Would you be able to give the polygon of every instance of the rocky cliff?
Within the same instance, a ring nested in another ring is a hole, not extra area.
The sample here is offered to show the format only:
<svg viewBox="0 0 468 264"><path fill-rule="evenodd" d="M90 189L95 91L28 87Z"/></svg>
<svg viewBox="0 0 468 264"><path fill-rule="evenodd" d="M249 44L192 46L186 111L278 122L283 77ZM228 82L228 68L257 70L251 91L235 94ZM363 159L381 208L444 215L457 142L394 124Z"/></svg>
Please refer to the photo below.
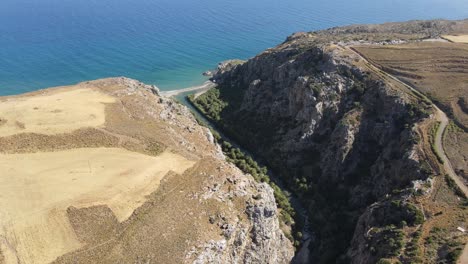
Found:
<svg viewBox="0 0 468 264"><path fill-rule="evenodd" d="M424 153L417 129L419 124L428 118L431 112L429 103L416 96L397 83L373 70L361 56L350 49L352 45L378 45L402 43L437 37L465 26L464 22L440 21L414 21L416 22L337 28L316 32L295 34L277 47L270 49L243 63L229 61L220 65L212 78L218 85L217 89L197 99L197 105L228 133L257 154L287 183L308 207L313 229L316 233L317 242L311 244L312 259L323 263L340 262L373 263L381 258L392 257L391 246L381 252L371 252L372 243L362 237L364 232L373 226L385 227L388 223L371 217L376 201L390 216L392 211L401 217L391 224L397 224L401 221L410 222L410 227L417 224L409 219L418 218L421 212L408 201L408 193L402 195L401 190L411 187L413 181L427 179L432 170L427 168ZM406 197L402 207L391 207L389 199L400 200ZM397 233L386 234L384 228L376 233L397 237Z"/></svg>

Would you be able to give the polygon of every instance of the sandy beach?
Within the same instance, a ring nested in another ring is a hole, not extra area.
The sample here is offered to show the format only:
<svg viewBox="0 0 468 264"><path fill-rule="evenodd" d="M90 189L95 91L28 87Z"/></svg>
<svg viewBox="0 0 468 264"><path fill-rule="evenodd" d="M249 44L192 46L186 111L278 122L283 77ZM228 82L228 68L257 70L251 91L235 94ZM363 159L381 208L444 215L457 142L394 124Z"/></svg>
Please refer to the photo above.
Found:
<svg viewBox="0 0 468 264"><path fill-rule="evenodd" d="M208 81L203 84L199 86L195 86L182 89L167 91L162 91L160 92L161 96L170 97L178 95L182 93L193 91L201 92L206 91L214 87L216 87L216 84L210 81Z"/></svg>

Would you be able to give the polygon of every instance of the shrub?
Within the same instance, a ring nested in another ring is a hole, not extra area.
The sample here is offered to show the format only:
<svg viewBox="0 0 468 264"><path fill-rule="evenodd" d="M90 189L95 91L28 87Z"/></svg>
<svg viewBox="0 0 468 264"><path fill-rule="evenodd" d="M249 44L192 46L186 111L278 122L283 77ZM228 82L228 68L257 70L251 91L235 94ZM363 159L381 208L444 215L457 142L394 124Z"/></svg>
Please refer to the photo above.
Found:
<svg viewBox="0 0 468 264"><path fill-rule="evenodd" d="M467 198L463 192L458 186L455 181L446 174L445 176L445 180L447 184L455 193L457 195L464 198Z"/></svg>
<svg viewBox="0 0 468 264"><path fill-rule="evenodd" d="M267 183L272 187L277 205L281 210L280 219L288 225L294 224L293 216L295 216L295 211L290 202L288 198L281 188L274 183L270 181L268 174L268 170L266 167L262 167L251 157L247 155L240 149L235 147L230 143L222 138L219 135L214 137L219 145L220 144L224 154L226 155L228 161L234 164L241 170L245 173L251 174L254 179L258 182L263 182Z"/></svg>

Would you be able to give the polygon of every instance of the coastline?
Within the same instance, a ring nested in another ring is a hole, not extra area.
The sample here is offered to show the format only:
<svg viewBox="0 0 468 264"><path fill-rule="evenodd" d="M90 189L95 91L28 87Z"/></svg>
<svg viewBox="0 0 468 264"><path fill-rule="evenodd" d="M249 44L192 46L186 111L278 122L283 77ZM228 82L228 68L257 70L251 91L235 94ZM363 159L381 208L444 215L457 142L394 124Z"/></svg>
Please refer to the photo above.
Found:
<svg viewBox="0 0 468 264"><path fill-rule="evenodd" d="M208 90L212 88L216 87L216 84L210 81L206 81L206 82L199 86L194 86L186 88L176 90L164 91L160 91L160 95L165 97L169 97L176 96L178 95L186 92L197 91L198 93L207 91Z"/></svg>

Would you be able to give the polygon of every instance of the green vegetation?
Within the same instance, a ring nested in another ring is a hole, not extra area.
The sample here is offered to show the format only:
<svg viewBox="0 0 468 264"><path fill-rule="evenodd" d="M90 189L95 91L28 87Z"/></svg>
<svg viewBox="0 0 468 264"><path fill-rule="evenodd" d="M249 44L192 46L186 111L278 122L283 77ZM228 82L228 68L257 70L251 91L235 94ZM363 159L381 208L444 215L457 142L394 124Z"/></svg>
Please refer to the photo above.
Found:
<svg viewBox="0 0 468 264"><path fill-rule="evenodd" d="M350 208L351 192L349 186L344 185L338 186L332 182L317 182L317 178L309 177L313 175L321 175L323 170L320 166L321 154L318 150L308 150L303 159L308 161L302 168L293 169L280 166L283 157L260 153L269 157L268 165L278 173L290 188L308 208L309 220L313 229L317 231L316 235L320 248L320 255L316 257L319 263L332 263L349 247L349 242L353 235L357 221L362 213L362 208ZM270 144L276 133L278 124L273 124L259 120L249 113L241 110L240 105L245 91L240 87L232 88L229 84L211 90L197 98L189 97L189 101L229 137L247 146ZM403 225L414 226L424 222L424 216L414 205L403 203L398 207L388 207L389 212L385 214L390 219L394 219L388 225L398 226ZM259 181L270 182L268 176L237 149L221 140L219 143L228 158L242 170L253 175ZM359 161L356 171L347 177L348 185L354 184L359 179L371 176L370 166L374 163L375 156L369 155ZM293 215L289 211L290 206L286 195L281 195L279 187L270 183L275 191L275 195L278 205L281 210L281 220L288 223ZM392 255L401 254L401 245L405 240L401 238L401 229L386 231L391 243L385 246ZM363 107L359 103L367 85L357 77L353 77L354 85L350 92L354 102L355 111L363 111ZM414 119L426 114L423 107L415 105L412 109L414 116L405 118L401 123L402 129L404 124L411 124ZM323 94L324 84L314 83L309 86L315 97ZM351 125L357 125L360 117L359 113L350 115L348 119L339 121L347 122ZM280 121L280 126L287 129L290 125L295 126L294 120L285 119ZM318 142L326 142L327 134L315 139ZM349 72L349 76L353 76L353 72ZM240 124L249 128L239 127ZM377 146L373 152L378 152ZM390 210L397 210L395 214ZM330 97L337 96L331 93Z"/></svg>
<svg viewBox="0 0 468 264"><path fill-rule="evenodd" d="M461 256L463 249L462 247L458 247L450 250L446 257L447 262L451 264L455 264L460 256Z"/></svg>
<svg viewBox="0 0 468 264"><path fill-rule="evenodd" d="M381 259L375 264L393 264L393 262L389 259Z"/></svg>
<svg viewBox="0 0 468 264"><path fill-rule="evenodd" d="M446 229L435 227L430 231L430 235L425 239L426 252L429 256L437 259L437 263L450 264L455 264L460 256L463 250L463 243L455 237L448 237L447 234L449 234Z"/></svg>
<svg viewBox="0 0 468 264"><path fill-rule="evenodd" d="M147 142L146 149L147 153L153 156L157 156L164 152L165 148L164 145L161 144L157 142L149 142L148 144Z"/></svg>
<svg viewBox="0 0 468 264"><path fill-rule="evenodd" d="M221 117L220 115L223 109L229 105L226 102L220 99L220 89L214 88L208 91L201 96L198 97L197 100L194 99L194 95L189 95L188 100L201 112L205 115L212 119L216 121L220 121Z"/></svg>
<svg viewBox="0 0 468 264"><path fill-rule="evenodd" d="M403 247L406 245L404 240L405 236L403 230L397 228L393 225L388 225L378 232L378 241L375 241L376 248L371 248L371 253L372 253L380 257L388 258L395 257L399 256L402 252Z"/></svg>
<svg viewBox="0 0 468 264"><path fill-rule="evenodd" d="M464 193L459 187L453 179L451 178L446 174L445 176L445 180L447 184L455 193L457 195L463 198L467 198Z"/></svg>
<svg viewBox="0 0 468 264"><path fill-rule="evenodd" d="M374 222L379 224L372 229L371 238L369 242L371 254L377 259L389 260L393 258L398 258L405 261L405 263L422 263L422 255L419 244L422 234L420 225L424 223L424 215L414 204L399 200L392 200L373 210ZM411 233L411 231L417 228L415 232Z"/></svg>
<svg viewBox="0 0 468 264"><path fill-rule="evenodd" d="M405 253L411 262L409 263L421 263L423 262L422 257L422 253L419 247L419 243L422 235L422 229L420 228L415 232L413 233L411 238L407 244L405 249Z"/></svg>
<svg viewBox="0 0 468 264"><path fill-rule="evenodd" d="M452 120L451 119L447 127L447 131L452 132L464 132L464 130L460 127Z"/></svg>
<svg viewBox="0 0 468 264"><path fill-rule="evenodd" d="M397 225L401 225L402 221L409 226L414 226L419 225L424 223L424 216L421 210L418 209L414 204L408 203L404 203L399 200L392 201L389 210L389 214L381 221L386 224Z"/></svg>
<svg viewBox="0 0 468 264"><path fill-rule="evenodd" d="M427 176L429 176L429 175L433 174L433 171L431 167L427 161L428 160L422 160L420 163L420 169L423 174Z"/></svg>
<svg viewBox="0 0 468 264"><path fill-rule="evenodd" d="M320 83L313 83L309 85L310 89L314 92L314 96L317 97L320 95L324 87L324 84Z"/></svg>
<svg viewBox="0 0 468 264"><path fill-rule="evenodd" d="M261 166L250 156L246 154L240 149L235 147L229 142L222 138L219 133L211 129L211 131L216 141L221 147L223 152L227 158L228 161L234 164L245 173L251 174L257 182L263 182L267 183L272 187L277 205L280 210L280 218L284 224L290 226L295 224L294 217L296 213L290 202L288 197L282 189L278 185L271 181L268 174L268 170L265 166ZM207 106L206 104L194 103L195 107ZM209 97L220 95L216 91L207 96L211 96ZM197 122L201 125L205 125L201 120L197 119ZM193 103L194 101L192 96L189 100ZM204 113L216 113L212 111L203 112ZM289 233L288 237L292 237ZM216 90L217 89L213 89L209 91ZM214 107L209 109L215 109Z"/></svg>
<svg viewBox="0 0 468 264"><path fill-rule="evenodd" d="M268 175L268 169L265 167L261 167L257 162L253 160L251 156L245 154L238 148L233 147L231 144L220 137L216 137L217 141L221 146L224 154L227 156L227 160L234 164L245 173L251 174L256 181L261 182L266 182L272 187L278 207L281 209L281 218L285 224L290 225L294 224L293 218L295 215L294 209L291 205L287 196L281 189L281 188L271 181Z"/></svg>
<svg viewBox="0 0 468 264"><path fill-rule="evenodd" d="M319 185L308 178L280 167L274 167L277 161L271 160L272 168L276 169L294 192L299 195L304 204L308 204L309 220L318 231L317 236L324 248L319 260L322 263L328 263L334 260L348 247L354 231L356 222L361 214L360 210L349 210L349 191L343 185L338 191L336 185L323 183ZM225 87L220 87L211 90L197 98L189 97L189 101L220 128L231 137L248 146L249 137L242 133L245 129L236 127L237 123L231 122L230 116L234 110L239 108L232 105L238 105L242 98L242 90L237 90L238 95L234 95L233 89L229 89ZM258 181L269 182L274 190L277 203L281 211L281 219L286 223L291 223L293 215L287 196L283 194L278 186L271 183L266 173L240 151L221 139L219 143L228 158L242 170L253 175ZM422 222L424 217L420 218L419 210L411 210L417 208L406 204L399 208L397 214L392 216L395 218L394 225L399 225L403 220L409 225ZM306 169L314 174L321 175L320 152L309 151L307 159L311 164ZM249 120L249 116L244 116L242 124L251 126L249 131L256 131L264 136L266 140L273 129ZM351 92L356 98L356 108L360 110L359 99L364 91L364 84L354 77L354 88ZM358 168L364 168L355 173L361 177L370 174L369 167L372 161L363 159ZM314 84L309 87L317 97L320 94L324 86L320 84ZM350 119L345 121L351 124L358 121L359 115L350 115ZM398 247L400 240L398 236L388 248ZM282 124L287 124L287 119Z"/></svg>
<svg viewBox="0 0 468 264"><path fill-rule="evenodd" d="M429 138L431 146L431 148L433 152L436 156L439 162L443 164L444 164L442 157L436 147L435 143L438 129L439 129L441 122L437 122L431 128L429 132Z"/></svg>
<svg viewBox="0 0 468 264"><path fill-rule="evenodd" d="M429 116L430 113L429 113L427 109L431 107L426 104L420 104L412 103L407 105L408 112L410 117L413 118L421 119Z"/></svg>

